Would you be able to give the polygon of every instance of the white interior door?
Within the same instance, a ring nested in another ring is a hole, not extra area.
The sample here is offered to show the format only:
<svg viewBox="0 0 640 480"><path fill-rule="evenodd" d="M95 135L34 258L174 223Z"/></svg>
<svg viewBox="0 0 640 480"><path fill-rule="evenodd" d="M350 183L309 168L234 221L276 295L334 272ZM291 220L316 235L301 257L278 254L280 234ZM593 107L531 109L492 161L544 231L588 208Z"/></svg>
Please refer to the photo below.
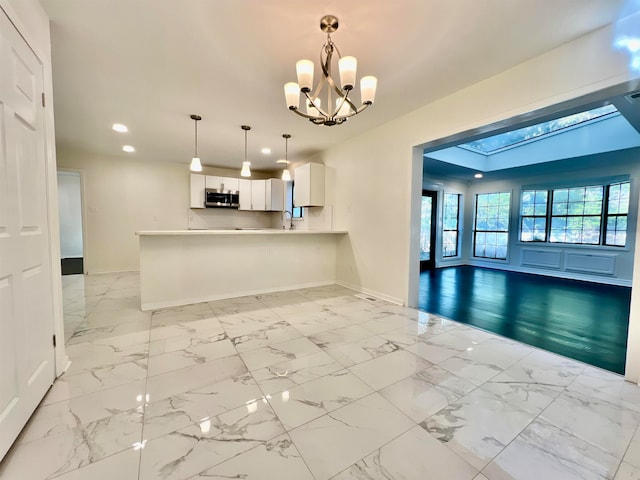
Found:
<svg viewBox="0 0 640 480"><path fill-rule="evenodd" d="M49 230L47 220L47 204L44 115L41 99L43 88L42 65L0 9L0 433L0 459L4 456L22 428L54 380L54 368L52 282L49 249Z"/></svg>

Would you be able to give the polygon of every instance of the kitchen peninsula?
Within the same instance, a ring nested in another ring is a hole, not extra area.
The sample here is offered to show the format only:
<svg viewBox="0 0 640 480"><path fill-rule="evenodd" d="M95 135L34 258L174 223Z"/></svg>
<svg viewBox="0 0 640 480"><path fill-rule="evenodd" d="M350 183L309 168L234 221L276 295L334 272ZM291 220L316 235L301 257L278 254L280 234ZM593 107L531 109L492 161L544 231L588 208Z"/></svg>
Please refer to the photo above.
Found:
<svg viewBox="0 0 640 480"><path fill-rule="evenodd" d="M138 231L139 240L141 292L141 309L148 310L183 305L213 300L335 283L336 276L336 243L346 236L347 231L262 229L264 230L190 230Z"/></svg>

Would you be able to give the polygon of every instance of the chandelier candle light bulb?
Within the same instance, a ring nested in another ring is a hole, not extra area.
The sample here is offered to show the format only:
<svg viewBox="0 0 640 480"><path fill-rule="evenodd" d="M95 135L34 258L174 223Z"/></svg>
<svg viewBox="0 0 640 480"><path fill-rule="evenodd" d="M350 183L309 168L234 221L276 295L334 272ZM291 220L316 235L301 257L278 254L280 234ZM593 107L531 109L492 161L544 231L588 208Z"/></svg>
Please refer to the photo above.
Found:
<svg viewBox="0 0 640 480"><path fill-rule="evenodd" d="M296 63L296 67L298 83L299 89L303 92L310 92L313 86L314 69L314 65L312 61L307 59L302 59Z"/></svg>
<svg viewBox="0 0 640 480"><path fill-rule="evenodd" d="M368 76L362 78L360 84L362 105L357 107L349 97L349 93L353 90L356 83L357 59L352 56L341 56L337 47L333 42L330 35L338 29L338 19L332 15L327 15L321 18L320 26L322 31L327 34L327 39L321 50L321 66L322 74L320 80L315 89L313 85L314 75L314 67L313 62L307 59L299 60L296 64L297 82L289 82L284 85L286 103L288 109L318 125L331 126L344 123L347 119L361 112L374 102L377 83L376 77ZM337 61L340 78L340 88L331 75L334 52L337 56ZM301 92L305 98L306 114L299 109ZM320 96L324 92L326 96L326 111L321 108ZM335 108L331 110L334 104L335 97Z"/></svg>

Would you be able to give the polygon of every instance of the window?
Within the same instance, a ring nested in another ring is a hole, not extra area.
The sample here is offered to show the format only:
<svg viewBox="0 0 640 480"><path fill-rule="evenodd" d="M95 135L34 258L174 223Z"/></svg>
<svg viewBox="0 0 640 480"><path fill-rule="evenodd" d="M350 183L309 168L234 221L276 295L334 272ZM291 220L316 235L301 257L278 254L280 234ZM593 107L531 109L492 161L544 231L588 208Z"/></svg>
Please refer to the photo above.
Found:
<svg viewBox="0 0 640 480"><path fill-rule="evenodd" d="M555 190L552 194L552 205L550 239L550 243L562 243L598 245L600 241L600 233L602 217L603 193L603 186L589 186Z"/></svg>
<svg viewBox="0 0 640 480"><path fill-rule="evenodd" d="M549 193L545 190L526 190L522 192L521 201L521 241L546 241L547 198Z"/></svg>
<svg viewBox="0 0 640 480"><path fill-rule="evenodd" d="M483 258L506 259L507 255L510 208L510 192L481 194L476 195L476 209L474 233L474 256Z"/></svg>
<svg viewBox="0 0 640 480"><path fill-rule="evenodd" d="M606 185L583 186L550 190L523 190L521 200L521 222L520 241L525 242L539 242L596 245L625 246L629 205L630 182L620 182Z"/></svg>
<svg viewBox="0 0 640 480"><path fill-rule="evenodd" d="M626 242L627 222L627 218L629 206L629 202L630 182L620 183L608 185L605 243L605 245L620 246L625 246Z"/></svg>
<svg viewBox="0 0 640 480"><path fill-rule="evenodd" d="M458 255L459 214L460 195L456 194L444 193L443 220L443 257L454 257Z"/></svg>
<svg viewBox="0 0 640 480"><path fill-rule="evenodd" d="M294 192L293 194L294 186L295 182L286 182L285 184L286 196L287 194L285 205L285 210L292 212L292 218L296 218L301 219L304 215L303 207L294 207L293 204Z"/></svg>
<svg viewBox="0 0 640 480"><path fill-rule="evenodd" d="M619 114L614 105L607 105L582 112L511 131L459 145L459 147L478 153L486 155L495 153L535 140L562 130L571 128L588 122L592 122L605 117Z"/></svg>

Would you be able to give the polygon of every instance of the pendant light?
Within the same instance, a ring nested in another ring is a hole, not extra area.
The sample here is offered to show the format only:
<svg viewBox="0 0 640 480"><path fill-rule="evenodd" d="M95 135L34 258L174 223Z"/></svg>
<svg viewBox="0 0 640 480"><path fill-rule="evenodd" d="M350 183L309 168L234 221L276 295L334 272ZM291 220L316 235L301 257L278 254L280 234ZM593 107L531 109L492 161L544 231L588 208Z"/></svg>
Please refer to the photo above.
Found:
<svg viewBox="0 0 640 480"><path fill-rule="evenodd" d="M252 127L246 125L242 125L241 127L245 134L245 153L244 160L242 164L241 175L243 177L251 177L250 163L247 159L247 133L251 128Z"/></svg>
<svg viewBox="0 0 640 480"><path fill-rule="evenodd" d="M283 138L285 138L285 157L284 161L278 159L278 163L282 163L285 165L284 170L283 170L281 179L284 181L291 181L291 175L289 170L288 167L289 162L288 161L288 139L292 137L291 136L290 134L282 134Z"/></svg>
<svg viewBox="0 0 640 480"><path fill-rule="evenodd" d="M195 128L195 151L194 156L191 161L190 170L194 172L202 172L202 166L200 160L198 156L197 145L197 122L203 118L198 115L193 114L189 117L194 120Z"/></svg>

